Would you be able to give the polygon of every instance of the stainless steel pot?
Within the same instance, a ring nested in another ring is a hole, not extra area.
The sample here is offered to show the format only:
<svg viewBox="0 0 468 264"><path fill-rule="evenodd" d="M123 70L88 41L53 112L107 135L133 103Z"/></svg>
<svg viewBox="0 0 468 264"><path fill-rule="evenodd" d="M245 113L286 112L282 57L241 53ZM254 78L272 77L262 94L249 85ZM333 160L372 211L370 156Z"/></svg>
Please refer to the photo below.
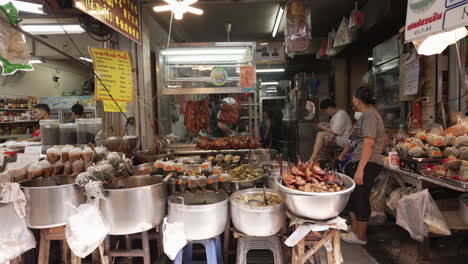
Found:
<svg viewBox="0 0 468 264"><path fill-rule="evenodd" d="M152 174L155 169L154 164L152 163L143 163L145 164L141 164L133 167L135 168L134 169L135 175L148 175Z"/></svg>
<svg viewBox="0 0 468 264"><path fill-rule="evenodd" d="M280 183L281 177L279 175L276 179L276 184L278 185L280 192L284 195L287 208L294 214L300 217L318 220L324 220L333 218L339 215L344 209L355 186L353 179L341 173L337 173L337 175L344 183L347 189L342 191L336 192L317 193L311 192L304 192L290 189L284 186Z"/></svg>
<svg viewBox="0 0 468 264"><path fill-rule="evenodd" d="M262 181L264 177L261 177L256 179L244 181L231 181L231 192L236 192L241 190L253 188L257 187L257 183Z"/></svg>
<svg viewBox="0 0 468 264"><path fill-rule="evenodd" d="M268 188L274 190L279 191L279 187L276 183L275 178L279 176L281 168L280 167L280 163L277 161L268 161L270 162L265 162L261 164L265 177L266 181L266 184ZM287 168L288 164L287 162L283 161L283 168Z"/></svg>
<svg viewBox="0 0 468 264"><path fill-rule="evenodd" d="M109 222L111 226L110 235L124 235L146 231L162 223L163 218L166 214L166 200L167 196L166 187L162 181L162 177L154 176L146 176L140 175L124 178L114 183L104 186L106 196L106 200L100 200L100 208L104 216Z"/></svg>
<svg viewBox="0 0 468 264"><path fill-rule="evenodd" d="M277 151L273 149L254 149L256 150L251 150L249 153L249 164L252 166L258 166L265 162L271 161L276 155Z"/></svg>
<svg viewBox="0 0 468 264"><path fill-rule="evenodd" d="M231 217L234 227L239 231L250 236L270 236L278 233L285 224L285 207L284 200L282 203L272 206L255 207L238 203L234 201L236 197L246 194L263 194L263 189L252 188L240 191L232 194L230 198L231 210ZM280 195L278 192L267 188L266 193Z"/></svg>
<svg viewBox="0 0 468 264"><path fill-rule="evenodd" d="M181 195L174 195L169 197L168 204L168 221L171 223L176 222L180 222L184 223L184 230L188 240L201 240L215 237L223 233L228 223L228 194L225 192L207 192L205 193L188 193Z"/></svg>
<svg viewBox="0 0 468 264"><path fill-rule="evenodd" d="M45 178L38 178L24 182L20 185L26 197L28 204L28 209L26 217L26 223L29 228L40 229L61 226L66 224L68 217L76 213L76 211L72 206L77 207L85 201L85 197L81 189L75 185L75 177L67 176L53 176Z"/></svg>

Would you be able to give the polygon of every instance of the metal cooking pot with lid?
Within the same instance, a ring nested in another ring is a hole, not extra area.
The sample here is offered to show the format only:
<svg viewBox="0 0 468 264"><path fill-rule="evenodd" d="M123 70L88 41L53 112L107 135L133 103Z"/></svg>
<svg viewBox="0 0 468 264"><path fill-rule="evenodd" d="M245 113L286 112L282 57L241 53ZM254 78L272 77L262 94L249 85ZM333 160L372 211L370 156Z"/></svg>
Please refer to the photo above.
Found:
<svg viewBox="0 0 468 264"><path fill-rule="evenodd" d="M179 195L173 195L168 198L168 219L169 223L178 222L184 223L184 230L188 240L201 240L215 237L223 233L228 223L228 193L220 191L222 192L190 193Z"/></svg>
<svg viewBox="0 0 468 264"><path fill-rule="evenodd" d="M146 231L162 223L163 218L166 214L166 200L167 196L166 187L162 180L162 176L156 176L141 175L137 176L132 176L121 179L113 183L104 186L106 196L106 200L100 200L100 209L104 216L109 222L111 226L110 235L124 235Z"/></svg>
<svg viewBox="0 0 468 264"><path fill-rule="evenodd" d="M46 178L38 178L21 183L21 187L27 199L29 209L26 216L26 223L29 228L39 229L55 227L65 225L69 216L76 214L76 210L72 206L77 207L85 201L85 197L81 189L75 185L75 177L69 176L51 176Z"/></svg>

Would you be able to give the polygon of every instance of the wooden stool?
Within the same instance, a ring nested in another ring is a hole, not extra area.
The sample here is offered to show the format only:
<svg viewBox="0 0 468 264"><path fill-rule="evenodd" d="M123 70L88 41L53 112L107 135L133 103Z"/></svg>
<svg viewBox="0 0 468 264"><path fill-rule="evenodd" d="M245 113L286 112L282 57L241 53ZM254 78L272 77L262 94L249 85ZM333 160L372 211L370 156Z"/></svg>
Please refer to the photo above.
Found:
<svg viewBox="0 0 468 264"><path fill-rule="evenodd" d="M81 258L73 254L69 249L68 245L66 241L65 232L65 226L60 227L45 229L40 229L40 244L38 262L40 264L49 264L50 244L51 240L56 240L61 241L62 249L62 261L66 264L81 264Z"/></svg>
<svg viewBox="0 0 468 264"><path fill-rule="evenodd" d="M320 263L319 249L324 246L326 247L331 244L333 248L327 248L327 264L341 264L342 260L340 245L340 230L336 229L330 229L323 234L316 232L311 232L295 246L292 249L291 264L303 264L307 262L311 257L314 257L315 263ZM311 246L310 250L306 251L306 246ZM296 224L296 228L300 227Z"/></svg>
<svg viewBox="0 0 468 264"><path fill-rule="evenodd" d="M142 249L131 249L131 241L137 234L126 235L125 238L126 249L112 249L109 236L105 239L104 243L105 251L105 255L109 257L143 257L143 264L150 264L150 255L149 242L148 231L140 233L142 244Z"/></svg>

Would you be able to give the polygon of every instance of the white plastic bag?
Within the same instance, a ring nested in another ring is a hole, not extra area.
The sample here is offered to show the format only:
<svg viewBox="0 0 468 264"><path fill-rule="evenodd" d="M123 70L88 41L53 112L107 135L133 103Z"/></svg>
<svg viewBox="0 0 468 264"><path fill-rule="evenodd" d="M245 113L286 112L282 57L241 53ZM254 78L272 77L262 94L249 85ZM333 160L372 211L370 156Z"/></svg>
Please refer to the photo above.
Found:
<svg viewBox="0 0 468 264"><path fill-rule="evenodd" d="M343 17L337 32L334 40L333 45L335 47L343 46L351 43L352 41L352 32L348 29L348 25L349 23L347 18Z"/></svg>
<svg viewBox="0 0 468 264"><path fill-rule="evenodd" d="M338 52L337 51L335 47L334 48L334 44L336 33L334 29L333 30L333 31L328 33L328 41L327 46L326 55L331 57L337 55Z"/></svg>
<svg viewBox="0 0 468 264"><path fill-rule="evenodd" d="M169 223L167 221L167 216L163 223L163 244L165 253L171 260L175 259L179 251L184 248L187 243L187 239L186 235L184 231L184 224L179 222Z"/></svg>
<svg viewBox="0 0 468 264"><path fill-rule="evenodd" d="M20 217L14 207L13 203L8 203L6 204L0 203L0 263L6 262L19 256L25 252L35 247L36 243L33 235L26 225L24 218Z"/></svg>
<svg viewBox="0 0 468 264"><path fill-rule="evenodd" d="M400 188L393 190L388 199L387 200L387 205L391 210L394 214L395 208L396 210L397 203L401 198L405 196L416 192L416 189L413 187L400 187Z"/></svg>
<svg viewBox="0 0 468 264"><path fill-rule="evenodd" d="M443 235L450 235L450 231L444 218L436 204L429 193L427 189L407 196L406 196L399 200L396 207L397 215L397 221L396 223L408 231L413 239L422 242L428 235L428 233L433 233Z"/></svg>
<svg viewBox="0 0 468 264"><path fill-rule="evenodd" d="M77 209L78 213L69 217L67 223L65 231L67 242L72 252L77 256L84 258L95 250L103 241L109 232L111 228L97 207L90 204L82 204Z"/></svg>
<svg viewBox="0 0 468 264"><path fill-rule="evenodd" d="M370 195L371 215L369 221L369 225L382 225L386 222L387 218L385 212L385 208L388 186L389 188L389 176L387 175L385 170L382 170L377 178L373 187Z"/></svg>

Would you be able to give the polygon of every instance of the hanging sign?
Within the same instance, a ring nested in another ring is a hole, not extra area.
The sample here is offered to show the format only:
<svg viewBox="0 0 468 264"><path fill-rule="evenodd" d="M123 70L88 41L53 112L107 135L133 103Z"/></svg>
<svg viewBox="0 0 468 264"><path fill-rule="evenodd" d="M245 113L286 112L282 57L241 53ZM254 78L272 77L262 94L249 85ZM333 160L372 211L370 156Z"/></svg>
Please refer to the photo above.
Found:
<svg viewBox="0 0 468 264"><path fill-rule="evenodd" d="M422 38L431 35L454 29L459 27L468 25L468 0L408 0L405 36L405 41L407 42Z"/></svg>
<svg viewBox="0 0 468 264"><path fill-rule="evenodd" d="M90 48L90 53L93 60L94 70L99 77L99 79L95 77L95 100L112 100L109 94L106 90L107 89L115 100L121 102L133 102L134 98L134 86L131 57L127 51L94 48Z"/></svg>
<svg viewBox="0 0 468 264"><path fill-rule="evenodd" d="M120 112L121 109L124 112L128 111L127 110L126 105L127 107L127 103L125 102L117 102L117 103L111 100L105 100L104 102L103 100L104 107L104 111L107 112ZM119 109L120 106L120 111ZM118 107L117 105L118 103Z"/></svg>
<svg viewBox="0 0 468 264"><path fill-rule="evenodd" d="M117 31L139 44L141 44L139 14L138 0L74 0L74 6Z"/></svg>
<svg viewBox="0 0 468 264"><path fill-rule="evenodd" d="M223 86L228 80L228 75L225 69L223 68L214 68L211 73L210 75L211 83L217 86Z"/></svg>
<svg viewBox="0 0 468 264"><path fill-rule="evenodd" d="M412 95L414 95L418 93L419 82L420 64L419 58L414 52L411 57L407 59L407 60L404 65L405 71L405 93L403 93L407 96Z"/></svg>
<svg viewBox="0 0 468 264"><path fill-rule="evenodd" d="M243 88L253 88L255 85L255 67L253 66L240 66L240 87Z"/></svg>

